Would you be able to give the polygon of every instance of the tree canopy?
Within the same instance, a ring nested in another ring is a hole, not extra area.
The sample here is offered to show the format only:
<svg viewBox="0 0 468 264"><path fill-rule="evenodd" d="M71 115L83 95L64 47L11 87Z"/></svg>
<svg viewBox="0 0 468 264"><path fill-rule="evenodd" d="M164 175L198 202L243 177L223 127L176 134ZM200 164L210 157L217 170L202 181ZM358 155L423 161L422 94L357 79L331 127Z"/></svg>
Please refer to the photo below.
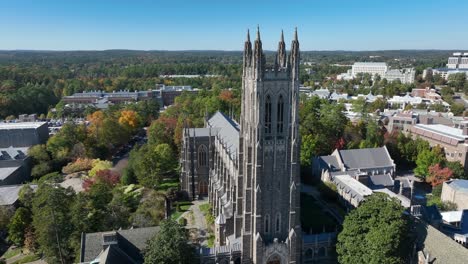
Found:
<svg viewBox="0 0 468 264"><path fill-rule="evenodd" d="M403 263L406 256L406 250L409 228L409 221L403 214L404 209L397 200L391 199L385 194L375 193L364 201L360 206L349 213L345 218L343 225L343 230L339 233L337 245L338 261L343 264L368 263L386 263L390 264Z"/></svg>

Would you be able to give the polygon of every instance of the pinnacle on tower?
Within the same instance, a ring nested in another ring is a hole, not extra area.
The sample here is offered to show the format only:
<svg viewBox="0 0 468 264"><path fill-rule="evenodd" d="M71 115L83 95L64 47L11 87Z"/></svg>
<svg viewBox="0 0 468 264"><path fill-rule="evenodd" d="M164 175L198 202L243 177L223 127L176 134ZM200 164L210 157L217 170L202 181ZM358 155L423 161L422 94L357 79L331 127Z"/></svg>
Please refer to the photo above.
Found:
<svg viewBox="0 0 468 264"><path fill-rule="evenodd" d="M295 40L295 41L299 41L298 40L297 27L295 27L295 38L294 36Z"/></svg>
<svg viewBox="0 0 468 264"><path fill-rule="evenodd" d="M250 33L248 28L247 33L247 38L246 42L250 42Z"/></svg>
<svg viewBox="0 0 468 264"><path fill-rule="evenodd" d="M257 25L257 36L256 40L259 41L261 41L260 36L260 32L259 25Z"/></svg>
<svg viewBox="0 0 468 264"><path fill-rule="evenodd" d="M286 46L284 40L284 34L282 29L281 34L280 41L278 45L278 50L277 55L275 61L275 67L277 70L277 67L283 68L286 67L287 58L286 53Z"/></svg>

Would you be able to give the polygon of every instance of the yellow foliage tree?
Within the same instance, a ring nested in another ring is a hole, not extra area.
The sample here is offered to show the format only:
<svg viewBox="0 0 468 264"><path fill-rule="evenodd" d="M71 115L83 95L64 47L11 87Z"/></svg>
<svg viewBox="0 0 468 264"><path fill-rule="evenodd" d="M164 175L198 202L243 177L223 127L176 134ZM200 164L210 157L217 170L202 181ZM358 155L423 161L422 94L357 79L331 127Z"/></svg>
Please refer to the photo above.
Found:
<svg viewBox="0 0 468 264"><path fill-rule="evenodd" d="M134 111L132 110L124 110L120 112L119 123L120 124L125 127L127 127L131 129L134 129L138 127L140 118L138 114Z"/></svg>

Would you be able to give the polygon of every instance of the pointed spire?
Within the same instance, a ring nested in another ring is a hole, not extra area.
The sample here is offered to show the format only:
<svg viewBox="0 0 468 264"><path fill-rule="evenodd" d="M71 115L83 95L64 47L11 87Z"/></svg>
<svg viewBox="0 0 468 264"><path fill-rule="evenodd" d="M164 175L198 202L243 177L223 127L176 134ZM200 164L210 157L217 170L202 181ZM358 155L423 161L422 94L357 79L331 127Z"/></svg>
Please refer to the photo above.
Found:
<svg viewBox="0 0 468 264"><path fill-rule="evenodd" d="M275 61L275 68L277 69L279 68L277 67L282 68L286 67L287 58L286 53L286 46L284 40L284 34L282 29L281 34L280 41L278 45L278 50L277 55Z"/></svg>
<svg viewBox="0 0 468 264"><path fill-rule="evenodd" d="M260 32L259 25L257 25L257 39L256 40L260 41L261 40L260 37Z"/></svg>
<svg viewBox="0 0 468 264"><path fill-rule="evenodd" d="M294 35L295 41L299 41L298 40L297 27L295 27L295 37Z"/></svg>
<svg viewBox="0 0 468 264"><path fill-rule="evenodd" d="M252 45L250 41L250 32L248 28L247 33L247 38L245 42L244 49L244 68L250 66L252 58ZM246 73L245 69L244 71L244 75Z"/></svg>

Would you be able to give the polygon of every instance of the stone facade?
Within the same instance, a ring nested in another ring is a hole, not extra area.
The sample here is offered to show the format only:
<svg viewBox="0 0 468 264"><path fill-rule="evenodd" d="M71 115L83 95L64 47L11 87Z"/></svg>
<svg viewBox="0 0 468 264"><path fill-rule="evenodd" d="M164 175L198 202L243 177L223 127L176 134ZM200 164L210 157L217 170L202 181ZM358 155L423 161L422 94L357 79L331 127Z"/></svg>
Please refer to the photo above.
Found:
<svg viewBox="0 0 468 264"><path fill-rule="evenodd" d="M457 205L458 210L468 210L468 180L455 179L448 181L444 182L442 188L441 200L445 202L451 202Z"/></svg>
<svg viewBox="0 0 468 264"><path fill-rule="evenodd" d="M272 67L266 66L259 30L253 48L248 34L244 49L241 123L237 123L221 113L217 113L207 120L205 128L185 129L183 137L181 187L194 198L204 195L202 186L208 178L208 196L215 216L216 244L215 248L201 250L201 263L252 263L271 264L302 263L303 243L300 222L300 180L299 151L300 145L298 116L299 96L299 44L296 32L292 42L291 53L287 57L284 39L282 33L275 62ZM324 244L328 252L331 243L328 239ZM206 148L206 158L201 150ZM207 161L200 162L200 158ZM200 166L207 163L207 167Z"/></svg>

